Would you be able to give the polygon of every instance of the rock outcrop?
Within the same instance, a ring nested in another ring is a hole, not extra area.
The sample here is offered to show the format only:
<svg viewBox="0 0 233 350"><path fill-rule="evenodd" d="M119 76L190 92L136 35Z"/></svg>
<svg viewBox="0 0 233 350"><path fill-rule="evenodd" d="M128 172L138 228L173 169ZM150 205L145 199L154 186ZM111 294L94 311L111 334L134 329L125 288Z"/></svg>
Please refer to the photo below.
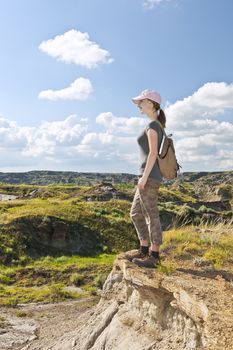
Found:
<svg viewBox="0 0 233 350"><path fill-rule="evenodd" d="M184 268L178 269L170 274L166 274L156 269L143 269L124 259L124 255L120 255L114 263L114 267L105 283L100 302L89 314L89 321L83 326L63 336L55 342L44 349L57 350L132 350L177 350L190 349L228 350L233 349L233 307L232 284L221 277L217 278L204 277ZM29 346L23 349L34 349Z"/></svg>
<svg viewBox="0 0 233 350"><path fill-rule="evenodd" d="M17 199L17 196L14 195L0 194L0 201L8 201Z"/></svg>
<svg viewBox="0 0 233 350"><path fill-rule="evenodd" d="M0 337L0 350L11 349L15 349L16 345L18 350L19 346L36 339L39 331L39 327L38 323L34 319L26 318L22 318L14 316L8 314L7 310L4 310L4 313L1 309L1 314Z"/></svg>
<svg viewBox="0 0 233 350"><path fill-rule="evenodd" d="M82 197L87 201L108 201L112 199L131 200L131 196L130 196L123 192L118 190L110 183L106 182L102 182L101 184L96 185L89 189L85 191Z"/></svg>

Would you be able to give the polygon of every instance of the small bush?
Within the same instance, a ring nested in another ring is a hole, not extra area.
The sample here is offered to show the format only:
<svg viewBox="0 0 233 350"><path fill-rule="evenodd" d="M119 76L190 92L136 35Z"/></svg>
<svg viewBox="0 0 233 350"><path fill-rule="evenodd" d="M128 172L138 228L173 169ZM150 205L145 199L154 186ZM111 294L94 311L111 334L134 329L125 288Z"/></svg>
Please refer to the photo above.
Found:
<svg viewBox="0 0 233 350"><path fill-rule="evenodd" d="M8 284L12 283L12 279L9 277L5 275L0 273L0 283L8 285Z"/></svg>
<svg viewBox="0 0 233 350"><path fill-rule="evenodd" d="M226 262L228 258L228 253L220 248L216 247L210 249L205 252L204 257L207 261L209 261L213 263L215 267L219 267L223 266L224 262Z"/></svg>
<svg viewBox="0 0 233 350"><path fill-rule="evenodd" d="M207 211L207 207L205 205L201 205L198 210L200 213L206 213Z"/></svg>
<svg viewBox="0 0 233 350"><path fill-rule="evenodd" d="M125 215L125 213L121 210L117 208L114 208L112 211L112 216L117 217L124 217Z"/></svg>
<svg viewBox="0 0 233 350"><path fill-rule="evenodd" d="M25 255L21 255L19 258L19 259L18 263L22 265L22 266L26 266L28 263L32 262L32 258L28 257L30 256Z"/></svg>
<svg viewBox="0 0 233 350"><path fill-rule="evenodd" d="M8 297L8 298L1 301L1 304L5 306L13 307L17 306L17 305L19 302L19 300L17 296L10 296L12 297Z"/></svg>
<svg viewBox="0 0 233 350"><path fill-rule="evenodd" d="M94 286L86 285L88 286L84 286L83 289L91 295L97 295L97 288Z"/></svg>
<svg viewBox="0 0 233 350"><path fill-rule="evenodd" d="M4 316L0 316L0 328L2 328L6 327L9 323Z"/></svg>
<svg viewBox="0 0 233 350"><path fill-rule="evenodd" d="M200 245L196 244L198 243L192 242L188 242L187 245L185 245L183 250L186 252L191 253L195 253L193 254L200 253L202 249L201 249Z"/></svg>
<svg viewBox="0 0 233 350"><path fill-rule="evenodd" d="M63 255L58 257L54 260L57 262L61 263L65 263L67 260L67 256L65 256Z"/></svg>
<svg viewBox="0 0 233 350"><path fill-rule="evenodd" d="M156 270L157 269L160 272L167 274L165 275L170 275L175 272L176 272L176 268L169 263L166 263L166 265L161 263L157 266Z"/></svg>
<svg viewBox="0 0 233 350"><path fill-rule="evenodd" d="M108 210L105 208L95 208L94 211L96 215L96 216L100 216L109 214Z"/></svg>
<svg viewBox="0 0 233 350"><path fill-rule="evenodd" d="M53 301L56 300L61 300L61 298L63 299L67 297L70 297L70 294L67 292L63 290L63 285L59 284L52 283L49 287L49 299Z"/></svg>
<svg viewBox="0 0 233 350"><path fill-rule="evenodd" d="M107 275L105 274L100 274L99 276L98 274L94 280L94 286L98 287L99 289L103 289L102 288L107 277Z"/></svg>
<svg viewBox="0 0 233 350"><path fill-rule="evenodd" d="M21 310L17 310L16 315L18 317L27 317L28 315L29 314L25 311Z"/></svg>
<svg viewBox="0 0 233 350"><path fill-rule="evenodd" d="M191 254L189 252L185 251L185 248L186 244L184 243L178 246L177 247L172 253L172 256L176 258L186 259L185 260L191 259Z"/></svg>
<svg viewBox="0 0 233 350"><path fill-rule="evenodd" d="M166 209L175 210L176 208L176 204L172 202L166 202L168 203L164 203L164 205Z"/></svg>
<svg viewBox="0 0 233 350"><path fill-rule="evenodd" d="M183 218L188 217L196 213L195 209L194 209L187 205L183 205L178 212L178 215Z"/></svg>
<svg viewBox="0 0 233 350"><path fill-rule="evenodd" d="M192 223L193 221L193 224L197 226L201 224L202 221L200 217L199 216L195 216L197 217L194 217Z"/></svg>
<svg viewBox="0 0 233 350"><path fill-rule="evenodd" d="M79 286L83 284L84 282L84 276L81 276L83 275L77 273L73 273L70 277L70 283L74 284L75 286Z"/></svg>

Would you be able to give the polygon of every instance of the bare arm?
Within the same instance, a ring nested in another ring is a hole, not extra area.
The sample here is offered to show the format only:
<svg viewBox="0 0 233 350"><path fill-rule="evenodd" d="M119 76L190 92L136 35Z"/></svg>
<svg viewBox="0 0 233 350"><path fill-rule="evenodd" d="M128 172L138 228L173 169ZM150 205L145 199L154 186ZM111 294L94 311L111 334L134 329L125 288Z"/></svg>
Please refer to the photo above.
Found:
<svg viewBox="0 0 233 350"><path fill-rule="evenodd" d="M154 165L157 158L158 152L158 135L156 131L154 129L150 128L149 128L147 132L149 147L149 153L147 159L146 165L141 179L139 180L138 187L141 189L143 189L146 183L150 173Z"/></svg>

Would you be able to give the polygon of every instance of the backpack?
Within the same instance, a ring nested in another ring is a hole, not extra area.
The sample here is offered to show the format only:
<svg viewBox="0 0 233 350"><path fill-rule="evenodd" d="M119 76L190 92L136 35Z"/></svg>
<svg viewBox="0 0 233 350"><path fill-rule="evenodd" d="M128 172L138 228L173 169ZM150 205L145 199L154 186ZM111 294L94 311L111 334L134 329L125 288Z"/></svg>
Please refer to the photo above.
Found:
<svg viewBox="0 0 233 350"><path fill-rule="evenodd" d="M172 134L168 135L166 135L165 131L160 122L158 121L157 121L159 124L161 128L163 133L163 137L159 149L158 153L158 157L157 157L160 170L160 171L162 175L165 179L173 179L178 176L181 167L178 163L176 157L174 145L172 138L171 139Z"/></svg>

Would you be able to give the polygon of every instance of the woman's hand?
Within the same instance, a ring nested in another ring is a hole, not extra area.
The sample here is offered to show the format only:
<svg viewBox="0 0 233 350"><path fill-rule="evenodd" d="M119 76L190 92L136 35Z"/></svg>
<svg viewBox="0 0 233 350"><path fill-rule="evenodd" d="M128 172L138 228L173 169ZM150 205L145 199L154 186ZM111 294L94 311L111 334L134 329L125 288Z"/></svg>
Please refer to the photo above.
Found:
<svg viewBox="0 0 233 350"><path fill-rule="evenodd" d="M146 184L147 180L147 178L143 176L139 178L137 186L140 190L143 190Z"/></svg>

